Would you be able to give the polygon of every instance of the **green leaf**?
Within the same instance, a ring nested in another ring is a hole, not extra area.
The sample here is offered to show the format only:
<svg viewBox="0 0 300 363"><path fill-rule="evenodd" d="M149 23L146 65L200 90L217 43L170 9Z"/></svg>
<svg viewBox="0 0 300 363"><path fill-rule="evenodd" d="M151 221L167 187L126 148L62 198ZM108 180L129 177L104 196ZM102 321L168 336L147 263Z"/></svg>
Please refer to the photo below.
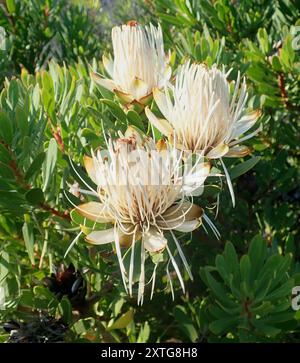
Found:
<svg viewBox="0 0 300 363"><path fill-rule="evenodd" d="M217 268L218 272L225 282L227 282L229 279L229 271L228 273L227 268L224 257L221 255L217 255L215 260L215 264Z"/></svg>
<svg viewBox="0 0 300 363"><path fill-rule="evenodd" d="M150 327L147 321L142 326L139 333L137 341L137 343L147 343L149 339L150 333Z"/></svg>
<svg viewBox="0 0 300 363"><path fill-rule="evenodd" d="M250 159L246 160L246 161L235 166L230 169L229 172L231 180L232 180L242 175L251 169L259 162L260 158L259 156L255 156Z"/></svg>
<svg viewBox="0 0 300 363"><path fill-rule="evenodd" d="M108 99L101 99L100 101L108 106L109 109L112 114L119 120L123 123L126 123L127 118L125 113L120 107L120 106L113 101Z"/></svg>
<svg viewBox="0 0 300 363"><path fill-rule="evenodd" d="M11 159L11 156L9 152L7 147L5 147L0 141L0 161L5 164L8 164Z"/></svg>
<svg viewBox="0 0 300 363"><path fill-rule="evenodd" d="M233 317L229 316L231 317L225 317L221 319L215 321L211 323L210 323L209 327L212 332L217 335L221 334L221 333L230 331L230 329L234 327L238 322L239 321L239 317L235 316Z"/></svg>
<svg viewBox="0 0 300 363"><path fill-rule="evenodd" d="M45 71L42 74L42 88L41 95L43 104L46 111L50 117L53 122L56 123L55 106L55 95L53 82L51 77L49 73Z"/></svg>
<svg viewBox="0 0 300 363"><path fill-rule="evenodd" d="M42 190L38 188L34 188L30 190L25 194L26 201L27 200L30 204L34 205L37 205L43 202L44 202L44 195Z"/></svg>
<svg viewBox="0 0 300 363"><path fill-rule="evenodd" d="M32 96L32 102L35 110L39 110L38 109L40 105L40 91L39 84L37 83L34 88Z"/></svg>
<svg viewBox="0 0 300 363"><path fill-rule="evenodd" d="M289 270L291 266L292 260L292 255L290 254L286 254L285 256L281 256L281 260L279 264L278 263L277 268L274 274L275 276L275 278L273 284L272 283L271 288L275 287L276 285L280 283L280 286L283 279L285 282L287 275L288 277Z"/></svg>
<svg viewBox="0 0 300 363"><path fill-rule="evenodd" d="M295 247L294 236L290 233L289 233L286 239L285 246L285 251L286 253L290 253L294 255L295 253Z"/></svg>
<svg viewBox="0 0 300 363"><path fill-rule="evenodd" d="M67 205L73 208L78 205L81 204L81 200L66 190L63 190L63 199Z"/></svg>
<svg viewBox="0 0 300 363"><path fill-rule="evenodd" d="M78 183L86 189L90 189L86 186L88 186L94 190L97 190L97 186L95 184L83 170L72 161L68 156L64 155L63 157L64 161L65 159L69 165L71 174Z"/></svg>
<svg viewBox="0 0 300 363"><path fill-rule="evenodd" d="M8 260L10 260L9 255L6 251L2 250L0 254L0 283L3 287L5 284L5 282L6 278L11 271L12 273L12 267Z"/></svg>
<svg viewBox="0 0 300 363"><path fill-rule="evenodd" d="M262 321L254 321L253 324L257 329L257 330L265 335L270 336L270 337L278 335L281 331L281 330L272 326L270 326L266 324Z"/></svg>
<svg viewBox="0 0 300 363"><path fill-rule="evenodd" d="M114 98L114 93L103 87L96 82L96 85L99 90L99 91L104 99L106 99L113 100Z"/></svg>
<svg viewBox="0 0 300 363"><path fill-rule="evenodd" d="M198 338L198 334L194 326L192 321L188 315L185 308L182 306L177 305L179 306L174 307L173 312L175 318L178 324L179 329L182 330L183 334L188 338L190 342L195 342Z"/></svg>
<svg viewBox="0 0 300 363"><path fill-rule="evenodd" d="M42 153L38 154L32 162L27 171L25 175L25 179L28 180L38 172L39 172L43 164L46 154L45 152L40 152Z"/></svg>
<svg viewBox="0 0 300 363"><path fill-rule="evenodd" d="M238 257L234 247L232 243L231 242L227 242L225 246L224 254L223 254L227 265L230 269L230 271L234 273L238 271L239 270L239 266Z"/></svg>
<svg viewBox="0 0 300 363"><path fill-rule="evenodd" d="M150 257L153 263L156 264L160 263L164 261L164 254L163 252L159 252L151 253L150 251Z"/></svg>
<svg viewBox="0 0 300 363"><path fill-rule="evenodd" d="M276 271L278 267L282 260L282 256L276 255L271 255L273 256L269 257L263 267L260 269L256 285L256 300L260 300L264 299L265 296L270 288L275 279L281 278L283 276L276 276Z"/></svg>
<svg viewBox="0 0 300 363"><path fill-rule="evenodd" d="M34 306L34 291L30 289L31 290L23 289L21 293L20 300L19 299L19 304L23 306L27 306L31 307Z"/></svg>
<svg viewBox="0 0 300 363"><path fill-rule="evenodd" d="M19 89L20 83L21 82L17 79L12 79L9 84L8 87L8 95L7 102L9 105L11 110L14 110L19 101L20 95Z"/></svg>
<svg viewBox="0 0 300 363"><path fill-rule="evenodd" d="M209 269L205 268L205 273L208 286L212 291L213 293L225 307L232 308L236 308L236 304L228 297L228 294L226 290L222 284L216 281L208 270Z"/></svg>
<svg viewBox="0 0 300 363"><path fill-rule="evenodd" d="M6 179L10 180L14 180L15 178L14 170L12 168L1 162L0 163L0 176Z"/></svg>
<svg viewBox="0 0 300 363"><path fill-rule="evenodd" d="M276 55L275 54L272 58L272 67L273 67L275 71L280 72L282 71L282 67L278 56Z"/></svg>
<svg viewBox="0 0 300 363"><path fill-rule="evenodd" d="M18 232L16 230L16 226L14 222L14 221L9 218L7 218L3 215L0 215L0 227L4 229L4 230L7 234L11 235Z"/></svg>
<svg viewBox="0 0 300 363"><path fill-rule="evenodd" d="M270 47L269 43L268 36L266 29L262 28L261 27L258 31L257 37L259 42L260 46L261 49L264 54L268 54L269 50L270 52Z"/></svg>
<svg viewBox="0 0 300 363"><path fill-rule="evenodd" d="M260 236L262 235L256 235L252 240L250 244L248 254L251 262L253 279L255 279L260 269L263 264L267 254L267 247L266 243L262 237Z"/></svg>
<svg viewBox="0 0 300 363"><path fill-rule="evenodd" d="M79 335L84 334L90 329L93 327L94 323L94 319L92 318L87 318L85 319L80 319L75 322L72 327L76 333L77 334Z"/></svg>
<svg viewBox="0 0 300 363"><path fill-rule="evenodd" d="M129 110L127 113L127 115L128 123L133 125L134 126L135 126L140 130L144 132L145 132L145 130L143 122L141 118L137 112L133 110Z"/></svg>
<svg viewBox="0 0 300 363"><path fill-rule="evenodd" d="M98 135L92 130L88 128L84 128L83 130L82 128L82 136L86 138L88 142L95 140L99 140L99 135Z"/></svg>
<svg viewBox="0 0 300 363"><path fill-rule="evenodd" d="M42 172L44 185L43 186L43 191L47 190L52 180L52 177L54 172L57 159L57 144L54 138L52 138L49 143L47 153L46 151L46 156L43 164L43 168Z"/></svg>
<svg viewBox="0 0 300 363"><path fill-rule="evenodd" d="M245 292L247 295L251 292L249 291L251 279L251 264L250 259L248 255L243 255L240 260L240 271L241 279L245 284Z"/></svg>
<svg viewBox="0 0 300 363"><path fill-rule="evenodd" d="M277 314L272 314L265 317L261 320L263 321L270 324L276 324L289 321L294 319L295 315L296 314L292 311L287 311L289 312L285 312Z"/></svg>
<svg viewBox="0 0 300 363"><path fill-rule="evenodd" d="M115 317L116 317L120 314L122 307L126 301L121 297L121 298L118 297L114 300L113 300L109 307L112 311Z"/></svg>
<svg viewBox="0 0 300 363"><path fill-rule="evenodd" d="M109 324L107 329L109 330L122 329L124 328L132 322L134 316L134 312L132 308L131 308L118 319L113 323L111 325Z"/></svg>
<svg viewBox="0 0 300 363"><path fill-rule="evenodd" d="M274 300L289 296L291 293L292 289L294 286L294 279L290 278L292 279L290 279L277 289L271 293L266 296L266 298L270 300Z"/></svg>
<svg viewBox="0 0 300 363"><path fill-rule="evenodd" d="M36 298L48 300L48 301L52 299L56 299L55 295L46 287L41 285L36 285L38 286L34 286L33 291L34 294Z"/></svg>
<svg viewBox="0 0 300 363"><path fill-rule="evenodd" d="M72 308L71 304L69 300L66 296L64 296L60 303L58 307L60 315L61 315L64 322L67 323L71 323L72 321Z"/></svg>
<svg viewBox="0 0 300 363"><path fill-rule="evenodd" d="M181 19L183 18L179 19L177 17L161 13L158 14L160 18L161 19L173 25L181 26L184 25L184 21Z"/></svg>
<svg viewBox="0 0 300 363"><path fill-rule="evenodd" d="M28 102L27 100L27 105L17 105L15 112L16 116L16 124L18 128L19 128L21 132L23 137L25 137L28 133L29 124L28 119L28 109L26 109L28 106Z"/></svg>
<svg viewBox="0 0 300 363"><path fill-rule="evenodd" d="M294 316L294 317L298 322L300 319L300 310L298 310Z"/></svg>
<svg viewBox="0 0 300 363"><path fill-rule="evenodd" d="M13 135L13 125L12 121L3 110L0 110L0 139L4 140L7 144L11 144L12 143Z"/></svg>
<svg viewBox="0 0 300 363"><path fill-rule="evenodd" d="M262 316L265 315L273 311L274 305L269 301L263 301L260 305L255 307L251 306L251 310L252 314L258 315Z"/></svg>
<svg viewBox="0 0 300 363"><path fill-rule="evenodd" d="M15 4L15 0L6 0L6 5L9 12L11 14L15 13L16 8Z"/></svg>
<svg viewBox="0 0 300 363"><path fill-rule="evenodd" d="M30 222L30 217L29 215L25 215L24 217L25 219L25 223L23 224L22 231L26 249L31 263L34 267L35 264L34 251L34 237L32 225Z"/></svg>

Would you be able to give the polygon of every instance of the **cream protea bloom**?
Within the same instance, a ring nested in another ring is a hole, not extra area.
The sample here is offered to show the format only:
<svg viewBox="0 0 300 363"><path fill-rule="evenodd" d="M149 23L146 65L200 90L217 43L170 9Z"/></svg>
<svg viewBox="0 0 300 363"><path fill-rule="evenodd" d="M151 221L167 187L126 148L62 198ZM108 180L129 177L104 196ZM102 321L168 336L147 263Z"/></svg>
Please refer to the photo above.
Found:
<svg viewBox="0 0 300 363"><path fill-rule="evenodd" d="M241 142L254 136L258 131L240 137L253 126L261 112L257 111L246 113L245 108L247 95L245 79L240 86L240 73L236 81L233 94L230 91L230 85L227 79L229 72L219 71L215 65L210 68L203 64L191 64L187 62L179 68L176 79L175 86L171 86L163 91L155 88L153 95L156 102L165 119L159 119L147 108L146 113L151 123L162 133L172 139L176 137L177 143L181 148L195 152L199 152L212 159L224 156L231 157L239 157L247 155L250 151L246 146L238 146Z"/></svg>
<svg viewBox="0 0 300 363"><path fill-rule="evenodd" d="M114 27L112 30L112 39L114 55L114 60L103 57L103 63L105 68L111 79L102 78L98 75L94 73L94 79L102 86L116 93L126 103L130 103L134 101L144 104L148 101L154 87L160 88L165 86L171 75L171 68L167 65L164 49L162 31L160 25L157 28L152 25L143 27L132 21L120 27Z"/></svg>
<svg viewBox="0 0 300 363"><path fill-rule="evenodd" d="M168 245L168 241L164 234L169 231L173 236L177 249L186 268L191 276L190 271L180 245L172 231L191 232L201 224L202 215L206 219L202 209L188 200L186 195L192 195L193 190L202 185L210 170L209 163L198 163L187 173L182 175L181 153L163 143L156 145L151 139L144 139L131 127L123 137L115 141L109 140L107 152L99 151L84 159L86 171L97 186L97 191L95 191L98 201L93 201L77 206L77 211L85 217L97 223L111 223L111 228L91 231L86 237L87 241L93 244L98 245L114 242L125 288L132 294L135 248L136 241L141 240L141 266L138 293L138 302L142 302L143 298L145 282L145 260L148 253L153 254L161 252L166 249L170 259L177 273L183 289L184 285L179 269ZM129 272L125 270L121 247L131 248ZM154 270L153 285L155 281L155 268Z"/></svg>

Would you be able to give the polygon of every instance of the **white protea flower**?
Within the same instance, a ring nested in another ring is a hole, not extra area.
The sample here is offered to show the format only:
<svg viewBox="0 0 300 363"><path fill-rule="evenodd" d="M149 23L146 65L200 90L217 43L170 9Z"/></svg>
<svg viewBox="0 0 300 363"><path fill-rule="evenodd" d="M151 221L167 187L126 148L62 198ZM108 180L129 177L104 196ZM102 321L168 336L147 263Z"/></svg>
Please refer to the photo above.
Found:
<svg viewBox="0 0 300 363"><path fill-rule="evenodd" d="M135 101L141 104L147 104L152 95L152 89L155 87L161 88L165 86L171 75L171 69L167 63L167 60L164 52L163 37L160 25L157 28L152 25L143 27L133 20L126 25L114 27L112 30L112 39L114 55L114 59L103 57L103 64L111 79L103 78L94 72L93 77L95 81L105 88L116 93L126 104L131 103Z"/></svg>
<svg viewBox="0 0 300 363"><path fill-rule="evenodd" d="M92 244L99 245L114 242L125 288L132 295L135 248L136 241L141 240L141 266L138 293L138 302L142 303L143 299L145 282L145 260L148 253L158 253L166 249L183 289L184 285L179 269L168 245L168 241L163 233L168 231L172 234L176 247L191 278L191 273L179 243L172 231L190 232L200 226L202 217L209 223L207 217L204 213L202 208L190 202L187 198L203 184L210 171L210 163L198 162L187 173L183 174L182 169L182 153L162 142L157 145L150 139L143 139L133 128L129 128L123 137L117 140L108 142L108 150L94 152L91 157L84 157L85 167L89 176L97 186L95 193L99 201L93 201L77 206L76 210L83 216L97 223L111 223L111 228L100 230L94 230L86 235L86 240ZM121 247L131 248L129 272L124 267ZM152 296L155 280L155 267L152 278Z"/></svg>
<svg viewBox="0 0 300 363"><path fill-rule="evenodd" d="M245 106L248 98L245 80L241 83L239 74L236 80L233 95L230 90L230 84L227 79L230 72L221 71L214 65L210 68L203 64L191 64L189 61L179 68L174 86L167 87L162 91L156 88L153 92L154 99L165 119L159 119L147 108L146 113L150 122L163 134L171 139L176 138L177 145L183 149L201 153L211 159L225 157L239 157L247 155L250 151L248 147L238 144L254 136L258 130L242 137L255 123L260 114L259 110L245 113Z"/></svg>

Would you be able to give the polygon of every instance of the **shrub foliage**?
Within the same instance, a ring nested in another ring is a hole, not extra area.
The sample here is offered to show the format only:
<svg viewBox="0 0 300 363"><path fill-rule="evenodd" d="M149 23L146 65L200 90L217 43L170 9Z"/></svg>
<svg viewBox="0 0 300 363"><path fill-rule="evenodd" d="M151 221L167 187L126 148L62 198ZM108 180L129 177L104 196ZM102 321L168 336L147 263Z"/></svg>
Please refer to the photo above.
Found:
<svg viewBox="0 0 300 363"><path fill-rule="evenodd" d="M30 329L30 321L49 321L59 326L63 341L121 342L202 341L214 342L297 341L300 315L291 309L291 290L300 283L299 216L300 191L299 186L300 34L300 3L296 0L217 1L174 0L128 1L122 12L117 0L114 9L119 11L111 22L106 3L57 0L8 0L0 3L0 25L6 30L5 49L0 50L0 285L5 295L5 305L0 311L0 323L18 322L18 340L22 330ZM262 110L260 121L262 130L256 137L247 141L254 154L242 159L228 159L225 164L232 178L237 202L234 209L227 187L220 194L219 183L207 189L202 200L207 206L219 197L219 211L215 223L221 233L220 240L201 229L181 239L194 276L194 282L185 277L186 293L181 293L179 281L173 280L175 302L163 271L158 275L154 298L137 307L136 298L128 298L123 289L116 257L111 248L90 246L82 238L74 239L80 230L81 217L71 209L70 198L76 205L80 201L68 191L81 185L86 175L81 167L83 155L105 143L105 133L117 137L118 130L125 131L129 124L147 132L146 118L138 107L126 112L114 94L96 85L90 76L91 72L104 72L101 60L102 54L111 52L110 27L129 21L128 16L137 16L140 23L159 22L163 29L166 50L170 51L170 62L174 70L186 59L233 68L229 79L236 79L238 70L247 78L250 108ZM7 324L0 337L1 341L13 340ZM72 277L67 277L67 266L72 266ZM55 291L49 289L49 280L55 285Z"/></svg>

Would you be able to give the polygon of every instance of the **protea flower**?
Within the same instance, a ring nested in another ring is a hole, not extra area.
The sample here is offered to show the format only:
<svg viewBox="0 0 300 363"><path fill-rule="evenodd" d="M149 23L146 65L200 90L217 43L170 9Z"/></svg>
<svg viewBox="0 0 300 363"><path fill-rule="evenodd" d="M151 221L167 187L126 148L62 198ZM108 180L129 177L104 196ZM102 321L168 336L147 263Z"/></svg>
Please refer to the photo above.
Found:
<svg viewBox="0 0 300 363"><path fill-rule="evenodd" d="M54 293L59 300L64 296L67 295L74 308L83 309L86 305L86 301L85 296L87 291L86 284L80 272L81 271L76 271L74 266L72 263L66 268L62 263L58 268L54 266L55 270L55 273L52 273L50 277L46 277L44 280L45 285L47 286L52 293Z"/></svg>
<svg viewBox="0 0 300 363"><path fill-rule="evenodd" d="M137 102L141 104L147 104L152 95L152 89L156 87L160 88L165 86L171 75L171 68L168 66L164 51L162 31L160 25L157 28L152 25L143 27L133 20L126 25L112 28L112 39L114 55L114 59L103 57L103 64L111 79L104 78L93 72L93 77L98 84L111 91L115 92L120 99L126 104Z"/></svg>
<svg viewBox="0 0 300 363"><path fill-rule="evenodd" d="M147 108L146 113L151 123L163 134L171 139L176 138L177 146L185 150L200 153L211 159L220 158L224 156L231 157L239 157L247 155L251 150L247 147L239 144L255 135L256 131L242 137L254 124L260 115L260 111L246 112L245 107L247 99L247 93L245 79L240 86L240 73L236 81L233 94L231 94L230 85L227 78L230 72L220 71L215 65L210 68L203 64L193 64L187 62L179 68L176 79L175 86L166 87L163 92L155 88L153 95L156 102L165 119L159 119Z"/></svg>
<svg viewBox="0 0 300 363"><path fill-rule="evenodd" d="M95 193L99 202L93 201L77 206L77 211L85 217L97 223L111 223L111 228L92 231L86 235L86 240L90 243L98 245L114 242L125 288L132 295L135 247L137 241L141 239L141 270L139 279L138 302L143 302L145 279L145 260L148 253L152 254L159 253L166 249L184 290L184 284L177 265L168 245L168 241L164 234L169 231L173 237L177 248L185 266L192 278L190 271L183 253L173 231L190 232L200 226L202 217L206 218L202 208L190 202L187 198L203 184L210 171L210 163L197 162L186 174L182 173L181 152L161 142L156 145L151 139L143 138L131 127L124 136L115 141L109 141L106 153L99 151L84 159L85 167L90 177L98 187ZM128 273L124 268L121 247L131 248L130 267ZM154 288L155 274L154 268L153 284L152 293Z"/></svg>

